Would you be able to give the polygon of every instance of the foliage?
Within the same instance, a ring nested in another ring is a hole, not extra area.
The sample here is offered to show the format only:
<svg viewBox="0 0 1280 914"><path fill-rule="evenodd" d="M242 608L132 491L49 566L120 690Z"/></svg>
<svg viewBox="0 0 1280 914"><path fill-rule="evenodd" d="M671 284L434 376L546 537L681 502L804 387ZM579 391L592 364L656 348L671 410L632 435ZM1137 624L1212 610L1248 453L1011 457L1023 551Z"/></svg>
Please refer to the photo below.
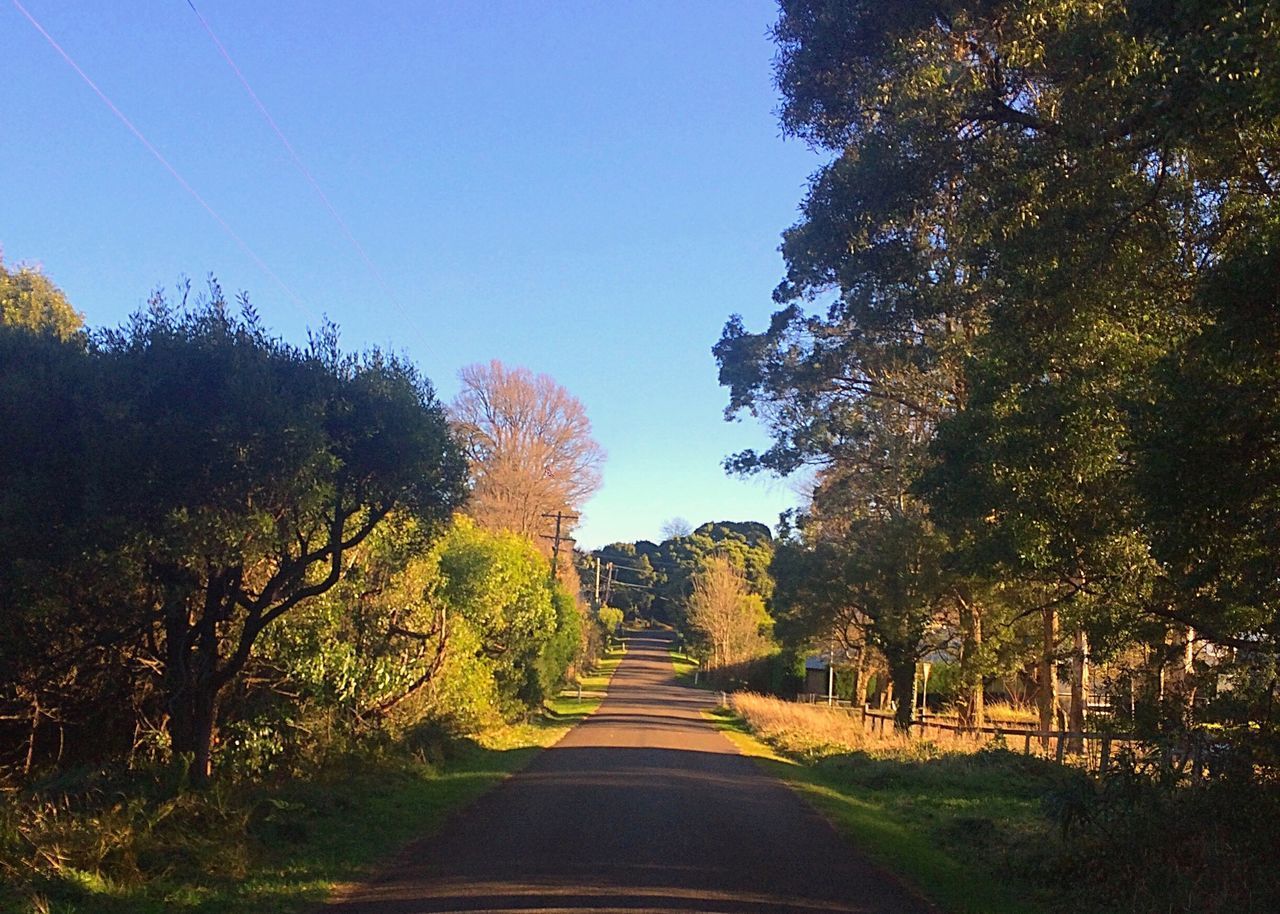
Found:
<svg viewBox="0 0 1280 914"><path fill-rule="evenodd" d="M300 912L314 909L337 885L365 877L388 856L528 763L533 752L557 741L582 714L578 709L560 719L540 718L531 724L491 726L429 744L409 733L397 743L328 752L325 763L286 777L218 783L203 791L184 790L181 772L167 766L124 772L117 770L70 771L5 794L0 803L0 910L30 912L54 910L69 914L274 911Z"/></svg>
<svg viewBox="0 0 1280 914"><path fill-rule="evenodd" d="M597 612L597 618L607 634L611 636L616 632L623 622L624 616L622 610L609 606L602 606Z"/></svg>
<svg viewBox="0 0 1280 914"><path fill-rule="evenodd" d="M1274 909L1280 885L1266 849L1276 845L1276 785L1251 783L1246 779L1216 779L1196 788L1180 787L1130 756L1122 756L1111 774L1099 780L973 740L910 740L899 736L873 737L846 714L745 693L734 693L731 706L757 736L792 764L778 764L760 744L742 743L743 748L802 793L887 866L906 875L949 910L1081 911L1086 912L1237 911L1262 912Z"/></svg>
<svg viewBox="0 0 1280 914"><path fill-rule="evenodd" d="M557 512L573 513L599 488L604 452L591 437L591 427L582 403L546 374L536 375L524 368L508 368L496 360L486 365L471 365L460 370L461 390L450 408L451 423L465 450L472 479L472 497L467 511L485 528L510 530L535 539L552 528L544 515Z"/></svg>
<svg viewBox="0 0 1280 914"><path fill-rule="evenodd" d="M1181 910L1204 912L1266 912L1280 907L1280 879L1266 851L1280 842L1280 793L1275 784L1259 785L1243 780L1217 780L1192 788L1174 786L1138 771L1130 757L1099 783L1084 778L1067 781L1046 796L1045 811L1065 835L1061 854L1050 863L1049 877L1071 895L1079 910L1154 912Z"/></svg>
<svg viewBox="0 0 1280 914"><path fill-rule="evenodd" d="M1205 694L1212 663L1276 653L1274 547L1274 389L1274 263L1280 76L1272 53L1280 25L1268 4L1009 1L921 6L784 0L775 32L783 128L833 156L813 177L797 224L784 235L785 278L774 294L780 308L762 333L732 317L715 349L732 416L745 411L763 420L774 440L770 449L730 457L731 471L788 473L819 467L813 503L799 523L804 560L840 569L915 525L933 545L917 569L901 553L882 578L898 591L947 595L916 605L952 643L979 714L982 683L1015 647L1039 683L1042 723L1052 722L1056 668L1065 664L1073 680L1072 720L1082 719L1085 658L1135 666L1134 679L1170 683L1185 712L1162 717L1178 728L1207 720L1190 697ZM809 633L851 611L850 602L809 587L807 610L780 587L780 632ZM1251 694L1267 690L1267 662L1230 675ZM1208 642L1199 670L1180 646ZM1140 703L1159 698L1159 687L1134 690ZM869 618L862 624L874 642L887 640ZM1040 621L1039 640L1026 638L1028 620ZM805 310L818 297L830 297L824 311ZM924 628L907 626L901 650ZM992 631L1014 634L990 645Z"/></svg>
<svg viewBox="0 0 1280 914"><path fill-rule="evenodd" d="M1139 407L1136 451L1144 456L1137 468L1143 524L1151 531L1153 551L1168 578L1166 596L1179 612L1199 628L1224 641L1236 633L1248 633L1261 642L1280 643L1280 578L1275 573L1275 558L1280 552L1280 383L1280 293L1274 280L1280 273L1280 223L1269 234L1255 236L1208 272L1197 294L1208 319L1200 330L1157 364L1151 401Z"/></svg>
<svg viewBox="0 0 1280 914"><path fill-rule="evenodd" d="M86 727L98 708L75 684L110 686L99 697L112 714L164 720L173 752L194 754L197 777L209 772L221 698L236 685L262 630L339 582L348 551L360 545L396 508L417 519L429 531L462 499L462 462L428 384L406 363L376 352L360 357L343 354L331 329L313 338L308 350L296 349L269 335L247 303L236 317L214 283L206 300L175 309L158 296L123 327L93 335L90 348L59 351L53 365L74 365L43 398L55 407L42 416L29 411L40 402L9 400L4 409L23 416L5 440L6 463L25 465L30 481L5 503L5 524L18 528L19 554L35 554L54 533L54 563L45 563L17 608L22 629L9 682L51 691L43 701ZM56 531L30 529L31 506L19 500L65 485L65 526ZM51 423L71 413L78 423L53 433L59 458L40 468L23 463ZM51 624L70 635L54 654L24 656L34 626ZM51 358L48 343L33 337L19 346ZM4 388L5 394L21 395L25 380ZM74 707L77 694L91 703Z"/></svg>
<svg viewBox="0 0 1280 914"><path fill-rule="evenodd" d="M768 571L773 551L773 539L768 527L760 523L723 521L703 524L689 534L668 539L659 544L643 541L613 544L588 555L579 566L580 572L588 581L595 577L595 560L599 560L613 584L604 595L607 602L629 613L682 625L693 577L711 555L723 555L745 573L749 589L766 600L772 595L773 582Z"/></svg>
<svg viewBox="0 0 1280 914"><path fill-rule="evenodd" d="M8 270L0 259L0 326L20 328L31 332L46 333L66 342L82 332L83 316L73 308L61 290L40 271L27 267L20 267L15 271Z"/></svg>
<svg viewBox="0 0 1280 914"><path fill-rule="evenodd" d="M756 659L769 653L771 645L769 630L772 625L762 598L748 590L745 574L726 557L712 554L693 578L687 614L689 628L696 634L703 645L708 668L713 674Z"/></svg>

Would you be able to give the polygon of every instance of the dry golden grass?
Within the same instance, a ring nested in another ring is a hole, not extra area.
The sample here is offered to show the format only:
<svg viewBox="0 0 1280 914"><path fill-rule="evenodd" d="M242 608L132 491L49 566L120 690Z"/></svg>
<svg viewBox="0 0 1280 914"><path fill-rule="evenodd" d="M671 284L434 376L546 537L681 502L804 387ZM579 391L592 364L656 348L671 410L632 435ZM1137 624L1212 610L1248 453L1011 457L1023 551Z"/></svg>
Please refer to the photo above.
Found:
<svg viewBox="0 0 1280 914"><path fill-rule="evenodd" d="M986 722L990 725L1010 723L1031 724L1038 724L1038 711L1034 706L1005 702L988 702L985 706L984 710Z"/></svg>
<svg viewBox="0 0 1280 914"><path fill-rule="evenodd" d="M731 709L742 718L756 735L784 753L810 759L857 751L863 751L876 756L904 758L934 757L941 754L974 752L981 746L980 742L966 736L942 732L932 733L926 738L908 737L888 731L883 735L866 732L859 716L824 706L796 703L747 692L737 692L728 696Z"/></svg>

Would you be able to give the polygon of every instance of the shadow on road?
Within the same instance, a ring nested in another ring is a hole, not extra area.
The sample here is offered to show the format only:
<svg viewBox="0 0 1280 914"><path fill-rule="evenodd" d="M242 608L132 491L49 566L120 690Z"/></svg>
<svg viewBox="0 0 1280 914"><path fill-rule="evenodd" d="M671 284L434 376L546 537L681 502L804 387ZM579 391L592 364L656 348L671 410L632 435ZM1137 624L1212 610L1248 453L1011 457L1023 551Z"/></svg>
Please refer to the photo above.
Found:
<svg viewBox="0 0 1280 914"><path fill-rule="evenodd" d="M356 888L326 910L331 914L413 914L450 911L531 912L583 911L724 912L902 912L908 914L932 910L845 845L829 825L774 778L767 776L709 724L701 712L715 702L714 695L676 685L669 654L670 638L657 633L629 636L628 651L600 708L525 770L479 801L437 835L408 849L380 878Z"/></svg>

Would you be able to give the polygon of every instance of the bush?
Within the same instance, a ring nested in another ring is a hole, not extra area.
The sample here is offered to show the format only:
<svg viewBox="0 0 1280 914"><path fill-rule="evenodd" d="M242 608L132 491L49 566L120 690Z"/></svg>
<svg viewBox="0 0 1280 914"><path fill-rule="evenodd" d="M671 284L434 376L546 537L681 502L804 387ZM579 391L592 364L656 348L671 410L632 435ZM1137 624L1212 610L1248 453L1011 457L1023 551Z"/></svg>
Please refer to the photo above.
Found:
<svg viewBox="0 0 1280 914"><path fill-rule="evenodd" d="M1187 911L1214 914L1280 911L1280 870L1275 863L1280 847L1280 784L1230 778L1194 786L1178 786L1171 781L1141 770L1130 756L1113 772L1098 782L1081 776L1047 796L1046 811L1064 835L1061 856L1051 864L1056 880L1072 894L1074 910L1151 912Z"/></svg>

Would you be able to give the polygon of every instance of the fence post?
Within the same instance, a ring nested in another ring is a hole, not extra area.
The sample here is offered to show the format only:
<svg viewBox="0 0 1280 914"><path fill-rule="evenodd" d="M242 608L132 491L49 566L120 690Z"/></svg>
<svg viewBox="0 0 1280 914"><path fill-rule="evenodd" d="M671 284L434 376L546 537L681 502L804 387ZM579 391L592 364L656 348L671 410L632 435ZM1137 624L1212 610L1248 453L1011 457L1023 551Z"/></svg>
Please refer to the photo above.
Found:
<svg viewBox="0 0 1280 914"><path fill-rule="evenodd" d="M1108 769L1111 751L1111 739L1110 735L1104 735L1101 740L1100 761L1099 771L1100 775L1105 775Z"/></svg>
<svg viewBox="0 0 1280 914"><path fill-rule="evenodd" d="M1027 731L1024 735L1024 755L1030 755L1031 735L1031 731Z"/></svg>
<svg viewBox="0 0 1280 914"><path fill-rule="evenodd" d="M1057 764L1061 765L1064 761L1065 739L1068 734L1064 731L1058 731L1057 738L1056 755L1055 760Z"/></svg>

